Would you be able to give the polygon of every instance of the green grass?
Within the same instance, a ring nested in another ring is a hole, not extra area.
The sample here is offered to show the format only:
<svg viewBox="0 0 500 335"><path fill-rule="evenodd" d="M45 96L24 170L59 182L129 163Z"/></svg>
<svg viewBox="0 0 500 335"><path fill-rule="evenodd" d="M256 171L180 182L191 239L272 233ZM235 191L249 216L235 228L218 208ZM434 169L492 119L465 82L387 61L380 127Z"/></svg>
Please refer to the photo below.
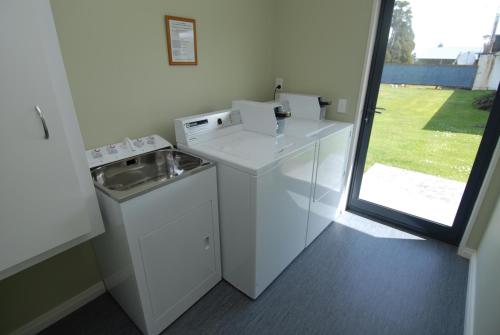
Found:
<svg viewBox="0 0 500 335"><path fill-rule="evenodd" d="M440 90L423 86L392 87L388 85L381 85L377 106L387 108L382 114L376 114L369 146L365 171L376 162L383 164L465 182L469 175L488 117L488 112L482 111L473 107L472 102L475 97L484 95L487 91L477 91L444 89Z"/></svg>

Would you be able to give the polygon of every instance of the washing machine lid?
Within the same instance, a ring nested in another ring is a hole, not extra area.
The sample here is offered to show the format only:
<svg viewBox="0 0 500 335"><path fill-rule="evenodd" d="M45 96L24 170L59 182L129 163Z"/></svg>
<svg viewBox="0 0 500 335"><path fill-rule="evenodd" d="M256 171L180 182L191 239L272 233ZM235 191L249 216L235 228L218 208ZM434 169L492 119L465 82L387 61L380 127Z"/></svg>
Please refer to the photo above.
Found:
<svg viewBox="0 0 500 335"><path fill-rule="evenodd" d="M332 121L326 120L314 120L295 118L288 118L279 121L280 123L281 132L286 135L293 136L309 138L320 138L339 131L348 127L352 127L352 124L343 122Z"/></svg>
<svg viewBox="0 0 500 335"><path fill-rule="evenodd" d="M310 145L313 145L313 140L305 138L292 137L285 134L275 137L261 134L249 131L242 130L231 134L200 143L189 146L189 150L194 151L198 154L219 162L229 165L253 175L259 175L271 169L278 164L281 160Z"/></svg>

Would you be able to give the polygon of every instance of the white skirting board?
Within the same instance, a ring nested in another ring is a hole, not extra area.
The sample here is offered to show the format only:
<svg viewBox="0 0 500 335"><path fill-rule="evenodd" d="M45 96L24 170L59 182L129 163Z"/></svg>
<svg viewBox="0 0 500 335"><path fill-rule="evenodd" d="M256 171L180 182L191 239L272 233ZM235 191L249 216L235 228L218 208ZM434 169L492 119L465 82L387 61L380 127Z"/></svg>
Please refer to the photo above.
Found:
<svg viewBox="0 0 500 335"><path fill-rule="evenodd" d="M473 249L468 247L458 248L458 255L467 259L471 260L475 253L475 249Z"/></svg>
<svg viewBox="0 0 500 335"><path fill-rule="evenodd" d="M473 335L474 315L474 306L476 290L476 266L477 262L474 250L470 258L469 267L468 281L466 303L465 311L464 330L464 335Z"/></svg>
<svg viewBox="0 0 500 335"><path fill-rule="evenodd" d="M105 287L102 281L100 281L78 294L67 300L61 304L34 319L11 333L10 335L27 335L36 334L51 325L65 317L86 304L104 293L105 293Z"/></svg>

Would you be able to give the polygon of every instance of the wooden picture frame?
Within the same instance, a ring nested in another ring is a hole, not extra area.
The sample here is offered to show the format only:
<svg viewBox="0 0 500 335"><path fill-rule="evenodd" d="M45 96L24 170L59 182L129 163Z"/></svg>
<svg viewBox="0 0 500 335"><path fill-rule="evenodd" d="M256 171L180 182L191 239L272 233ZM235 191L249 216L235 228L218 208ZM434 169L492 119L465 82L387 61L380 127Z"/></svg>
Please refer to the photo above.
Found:
<svg viewBox="0 0 500 335"><path fill-rule="evenodd" d="M169 64L172 65L198 65L197 52L196 23L194 19L185 18L167 15L165 17L167 40L167 48Z"/></svg>

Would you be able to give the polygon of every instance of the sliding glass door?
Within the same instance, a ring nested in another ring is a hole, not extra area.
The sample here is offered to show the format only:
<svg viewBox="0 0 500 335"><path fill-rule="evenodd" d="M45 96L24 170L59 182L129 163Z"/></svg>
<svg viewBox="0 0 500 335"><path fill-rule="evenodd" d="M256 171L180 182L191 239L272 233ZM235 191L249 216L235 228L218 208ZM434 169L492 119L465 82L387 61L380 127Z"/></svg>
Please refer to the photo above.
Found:
<svg viewBox="0 0 500 335"><path fill-rule="evenodd" d="M381 6L374 50L348 204L348 209L368 217L400 226L454 244L458 243L465 228L500 132L499 103L497 89L500 78L500 40L496 34L499 15L495 13L499 4L496 0L472 0L460 2L444 0L431 1L421 0L400 1L384 0ZM441 8L453 8L454 16L442 15ZM466 45L455 46L458 40Z"/></svg>

